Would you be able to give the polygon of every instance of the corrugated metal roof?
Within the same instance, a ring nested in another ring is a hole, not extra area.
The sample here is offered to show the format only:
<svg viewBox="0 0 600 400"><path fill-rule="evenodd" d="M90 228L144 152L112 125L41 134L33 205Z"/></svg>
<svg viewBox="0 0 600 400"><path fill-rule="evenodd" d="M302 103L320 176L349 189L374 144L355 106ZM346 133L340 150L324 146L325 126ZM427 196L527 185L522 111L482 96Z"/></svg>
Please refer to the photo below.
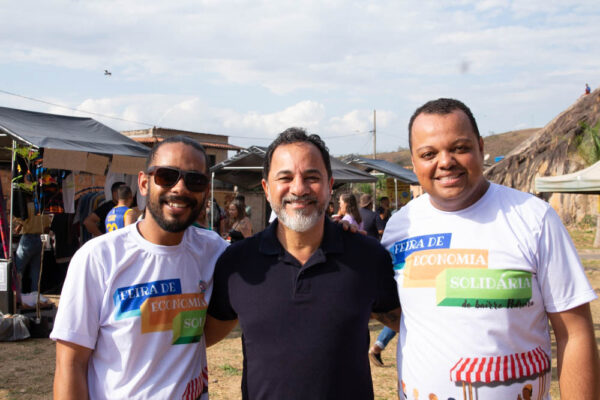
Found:
<svg viewBox="0 0 600 400"><path fill-rule="evenodd" d="M238 151L244 148L238 146L226 143L216 143L214 142L196 141L200 144L206 148L212 148ZM166 138L158 137L131 137L131 139L137 142L147 144L161 142Z"/></svg>

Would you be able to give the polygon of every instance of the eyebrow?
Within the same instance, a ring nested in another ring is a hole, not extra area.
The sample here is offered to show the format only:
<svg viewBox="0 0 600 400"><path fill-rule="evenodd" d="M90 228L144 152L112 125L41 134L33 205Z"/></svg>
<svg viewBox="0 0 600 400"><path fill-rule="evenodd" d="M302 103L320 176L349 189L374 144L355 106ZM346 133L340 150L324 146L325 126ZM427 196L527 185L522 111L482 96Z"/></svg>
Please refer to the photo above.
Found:
<svg viewBox="0 0 600 400"><path fill-rule="evenodd" d="M303 175L310 174L317 174L320 176L322 176L323 175L321 171L319 169L315 168L310 168L312 169L308 169L302 172ZM276 178L277 176L293 174L293 171L289 170L282 170L275 173Z"/></svg>
<svg viewBox="0 0 600 400"><path fill-rule="evenodd" d="M459 138L452 142L451 145L454 145L466 142L472 143L473 141L472 139L465 137L463 138ZM428 144L414 149L414 151L421 151L425 149L434 149L437 147L436 146Z"/></svg>

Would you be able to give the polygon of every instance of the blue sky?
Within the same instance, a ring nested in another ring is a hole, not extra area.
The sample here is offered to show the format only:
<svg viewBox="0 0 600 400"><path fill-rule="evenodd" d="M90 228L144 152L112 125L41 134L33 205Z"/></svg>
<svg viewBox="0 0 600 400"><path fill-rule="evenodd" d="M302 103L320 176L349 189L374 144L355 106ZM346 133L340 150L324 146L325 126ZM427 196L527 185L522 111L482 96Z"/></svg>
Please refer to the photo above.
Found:
<svg viewBox="0 0 600 400"><path fill-rule="evenodd" d="M184 0L173 2L148 0L106 1L32 1L20 2L0 1L0 106L71 115L92 115L14 96L8 92L71 108L120 118L93 117L115 129L126 130L156 126L229 135L230 142L241 146L266 145L282 130L297 125L323 137L334 155L372 152L373 109L377 109L377 152L392 151L407 144L407 124L413 110L428 100L440 97L456 97L471 106L483 135L517 129L543 126L582 95L586 81L593 89L600 86L600 8L597 1L522 0L378 1L268 1ZM104 68L113 72L109 78L103 74Z"/></svg>

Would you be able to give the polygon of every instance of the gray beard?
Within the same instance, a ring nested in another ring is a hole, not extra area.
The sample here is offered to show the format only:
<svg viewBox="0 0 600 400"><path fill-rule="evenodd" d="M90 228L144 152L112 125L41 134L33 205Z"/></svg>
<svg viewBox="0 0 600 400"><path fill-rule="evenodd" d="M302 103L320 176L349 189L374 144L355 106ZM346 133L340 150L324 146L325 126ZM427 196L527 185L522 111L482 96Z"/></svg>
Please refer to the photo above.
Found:
<svg viewBox="0 0 600 400"><path fill-rule="evenodd" d="M300 199L303 198L289 195L281 199L283 204L277 205L271 204L273 210L277 216L279 222L291 230L300 233L305 232L316 225L325 211L326 205L329 202L325 202L322 205L317 203L317 209L311 213L308 213L303 210L291 211L291 215L285 211L285 206L283 205L287 201Z"/></svg>

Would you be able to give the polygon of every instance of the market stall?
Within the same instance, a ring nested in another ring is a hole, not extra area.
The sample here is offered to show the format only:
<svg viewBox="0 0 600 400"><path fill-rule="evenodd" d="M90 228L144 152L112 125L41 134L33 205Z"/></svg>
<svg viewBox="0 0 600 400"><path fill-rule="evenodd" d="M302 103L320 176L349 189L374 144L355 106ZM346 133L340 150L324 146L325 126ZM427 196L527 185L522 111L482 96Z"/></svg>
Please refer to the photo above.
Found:
<svg viewBox="0 0 600 400"><path fill-rule="evenodd" d="M15 159L18 147L26 146L31 151L38 152L41 161L39 168L55 170L84 172L100 175L127 175L132 177L143 168L149 149L112 129L91 118L74 117L0 107L0 162L11 163L11 180L18 176L15 170ZM0 261L0 312L12 312L13 305L10 277L11 254L9 249L7 256ZM9 226L12 222L14 182L10 186L11 193L10 197L11 205L7 216ZM10 225L8 243L4 248L12 249L12 227Z"/></svg>

